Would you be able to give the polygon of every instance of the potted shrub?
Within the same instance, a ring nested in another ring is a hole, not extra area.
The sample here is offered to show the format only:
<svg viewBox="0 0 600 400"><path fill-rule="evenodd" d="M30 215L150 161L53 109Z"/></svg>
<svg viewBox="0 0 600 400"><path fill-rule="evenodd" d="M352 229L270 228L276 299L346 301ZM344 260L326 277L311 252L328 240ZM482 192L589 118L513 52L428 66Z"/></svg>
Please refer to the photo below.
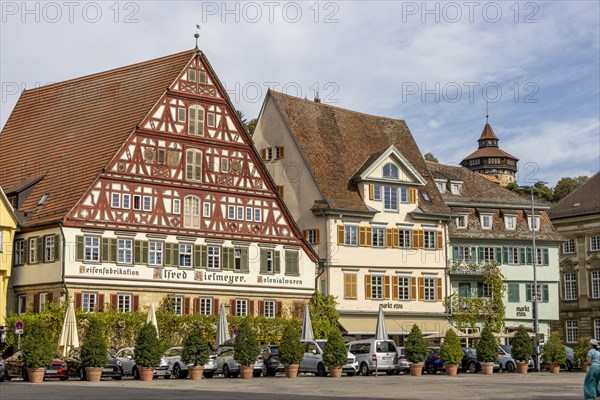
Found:
<svg viewBox="0 0 600 400"><path fill-rule="evenodd" d="M102 322L98 319L93 317L89 319L89 323L82 340L81 351L81 368L85 368L85 374L83 375L87 381L94 382L100 381L103 369L107 360L107 351L108 351Z"/></svg>
<svg viewBox="0 0 600 400"><path fill-rule="evenodd" d="M284 364L287 378L296 378L298 373L299 365L303 358L304 352L304 346L300 340L300 331L290 322L286 327L283 334L282 341L279 348L279 361Z"/></svg>
<svg viewBox="0 0 600 400"><path fill-rule="evenodd" d="M190 379L195 380L202 379L204 366L208 361L210 354L210 346L204 338L204 331L199 323L197 323L192 326L191 330L183 343L181 358L184 363L188 364L188 368Z"/></svg>
<svg viewBox="0 0 600 400"><path fill-rule="evenodd" d="M566 351L564 346L562 343L558 332L554 331L556 332L551 332L550 337L544 347L544 357L549 365L549 369L551 373L559 373L561 364L565 365L566 359Z"/></svg>
<svg viewBox="0 0 600 400"><path fill-rule="evenodd" d="M446 333L440 349L440 357L445 363L446 376L447 375L453 376L457 374L459 364L461 363L463 356L462 346L458 337L455 331L450 328Z"/></svg>
<svg viewBox="0 0 600 400"><path fill-rule="evenodd" d="M250 379L253 375L254 365L259 354L260 350L255 334L248 320L244 319L241 324L237 335L234 342L234 359L240 363L240 374L243 379Z"/></svg>
<svg viewBox="0 0 600 400"><path fill-rule="evenodd" d="M144 381L148 381L153 379L154 367L160 363L162 351L160 342L157 336L157 332L155 326L150 323L146 323L141 328L136 339L135 352L135 361L140 373L140 379Z"/></svg>
<svg viewBox="0 0 600 400"><path fill-rule="evenodd" d="M486 323L481 333L481 337L477 344L477 358L481 365L482 372L485 374L492 374L493 372L494 363L498 357L498 344L497 340L494 336L491 327Z"/></svg>
<svg viewBox="0 0 600 400"><path fill-rule="evenodd" d="M589 350L589 344L592 337L584 337L579 339L576 346L574 348L574 357L577 361L581 367L582 371L587 373L589 369L589 365L587 363L587 354Z"/></svg>
<svg viewBox="0 0 600 400"><path fill-rule="evenodd" d="M423 364L427 357L428 352L426 344L423 338L422 333L418 326L414 324L405 344L405 352L407 360L410 362L410 372L411 376L419 376L422 374Z"/></svg>
<svg viewBox="0 0 600 400"><path fill-rule="evenodd" d="M333 324L330 329L327 340L324 346L323 353L323 361L328 367L330 377L339 378L342 374L342 367L347 363L348 353L340 331L337 324Z"/></svg>
<svg viewBox="0 0 600 400"><path fill-rule="evenodd" d="M57 351L57 347L47 332L51 331L47 323L40 319L32 319L30 323L25 327L25 334L21 343L21 347L23 358L24 366L27 370L27 375L30 382L35 383L39 383L43 381L46 367L52 362L53 354Z"/></svg>
<svg viewBox="0 0 600 400"><path fill-rule="evenodd" d="M512 357L516 360L517 364L517 369L518 373L525 374L528 372L528 368L529 360L531 356L532 342L525 327L522 324L513 338L511 342L512 350Z"/></svg>

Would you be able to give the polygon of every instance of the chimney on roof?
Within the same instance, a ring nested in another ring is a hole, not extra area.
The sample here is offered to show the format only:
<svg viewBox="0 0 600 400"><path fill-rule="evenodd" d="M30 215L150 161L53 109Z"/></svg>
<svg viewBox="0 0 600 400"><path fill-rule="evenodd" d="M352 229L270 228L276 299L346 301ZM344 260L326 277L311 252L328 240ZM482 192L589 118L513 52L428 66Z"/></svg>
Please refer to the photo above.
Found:
<svg viewBox="0 0 600 400"><path fill-rule="evenodd" d="M314 100L315 103L321 103L321 100L319 96L319 92L317 90Z"/></svg>

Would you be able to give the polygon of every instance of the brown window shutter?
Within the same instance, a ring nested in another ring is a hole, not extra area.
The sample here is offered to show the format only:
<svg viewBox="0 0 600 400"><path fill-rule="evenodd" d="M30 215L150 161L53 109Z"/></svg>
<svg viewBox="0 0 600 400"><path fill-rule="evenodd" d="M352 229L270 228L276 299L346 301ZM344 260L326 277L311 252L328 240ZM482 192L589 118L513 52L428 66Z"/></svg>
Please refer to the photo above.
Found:
<svg viewBox="0 0 600 400"><path fill-rule="evenodd" d="M281 317L282 309L282 302L280 301L276 301L276 308L275 313L276 311L276 317Z"/></svg>
<svg viewBox="0 0 600 400"><path fill-rule="evenodd" d="M368 184L369 198L369 200L374 200L374 185L372 184Z"/></svg>
<svg viewBox="0 0 600 400"><path fill-rule="evenodd" d="M437 231L437 249L439 250L443 249L443 235L442 231Z"/></svg>
<svg viewBox="0 0 600 400"><path fill-rule="evenodd" d="M113 310L117 310L118 306L118 295L116 294L111 294L110 297L110 301L111 309Z"/></svg>
<svg viewBox="0 0 600 400"><path fill-rule="evenodd" d="M351 279L352 281L352 275L350 274L344 274L344 298L347 299L352 299L352 294L351 292L352 288L352 284Z"/></svg>
<svg viewBox="0 0 600 400"><path fill-rule="evenodd" d="M279 158L282 159L283 159L285 155L284 146L280 146L279 149Z"/></svg>
<svg viewBox="0 0 600 400"><path fill-rule="evenodd" d="M189 313L190 315L190 298L188 297L184 297L184 314L188 315Z"/></svg>
<svg viewBox="0 0 600 400"><path fill-rule="evenodd" d="M423 242L424 238L424 234L423 230L422 230L417 229L413 230L413 248L420 249L422 249L424 244Z"/></svg>
<svg viewBox="0 0 600 400"><path fill-rule="evenodd" d="M193 313L195 314L199 314L200 310L200 299L201 298L197 297L193 299Z"/></svg>
<svg viewBox="0 0 600 400"><path fill-rule="evenodd" d="M399 228L393 228L393 247L395 248L399 248Z"/></svg>
<svg viewBox="0 0 600 400"><path fill-rule="evenodd" d="M297 314L299 319L303 319L304 315L304 303L302 302L297 302Z"/></svg>
<svg viewBox="0 0 600 400"><path fill-rule="evenodd" d="M399 278L397 275L393 275L395 276L392 276L392 300L398 300L399 298Z"/></svg>
<svg viewBox="0 0 600 400"><path fill-rule="evenodd" d="M411 301L416 301L417 299L417 278L415 277L411 277Z"/></svg>
<svg viewBox="0 0 600 400"><path fill-rule="evenodd" d="M390 298L391 284L390 279L391 281L391 277L389 275L385 275L384 278L384 298L385 300L389 300Z"/></svg>
<svg viewBox="0 0 600 400"><path fill-rule="evenodd" d="M339 225L337 226L338 236L338 245L344 245L345 237L345 230L344 225Z"/></svg>
<svg viewBox="0 0 600 400"><path fill-rule="evenodd" d="M304 239L308 240L308 230L302 230L302 234L304 238Z"/></svg>
<svg viewBox="0 0 600 400"><path fill-rule="evenodd" d="M133 312L138 312L139 310L139 295L133 295Z"/></svg>
<svg viewBox="0 0 600 400"><path fill-rule="evenodd" d="M437 302L441 302L443 300L442 287L442 278L438 277L436 280L436 300Z"/></svg>
<svg viewBox="0 0 600 400"><path fill-rule="evenodd" d="M51 291L49 291L47 295L47 300L49 303L53 303L53 292Z"/></svg>
<svg viewBox="0 0 600 400"><path fill-rule="evenodd" d="M266 160L267 153L267 149L266 148L262 148L264 149L261 149L261 156L262 160Z"/></svg>
<svg viewBox="0 0 600 400"><path fill-rule="evenodd" d="M365 299L371 299L372 297L371 275L370 274L366 274L368 275L365 275L365 288L364 286L365 292Z"/></svg>
<svg viewBox="0 0 600 400"><path fill-rule="evenodd" d="M368 226L370 227L366 227L366 235L365 233L366 238L366 242L368 247L371 247L372 245L372 227Z"/></svg>
<svg viewBox="0 0 600 400"><path fill-rule="evenodd" d="M259 300L258 303L258 315L261 316L265 316L264 300Z"/></svg>
<svg viewBox="0 0 600 400"><path fill-rule="evenodd" d="M218 315L220 310L219 309L219 301L217 298L213 298L212 301L212 312L214 315Z"/></svg>
<svg viewBox="0 0 600 400"><path fill-rule="evenodd" d="M232 299L230 302L230 315L235 316L236 314L236 299Z"/></svg>
<svg viewBox="0 0 600 400"><path fill-rule="evenodd" d="M281 186L278 186L278 190L280 197L284 198L284 194L285 190L283 185L279 185Z"/></svg>
<svg viewBox="0 0 600 400"><path fill-rule="evenodd" d="M34 313L38 313L39 311L39 298L40 292L35 292L34 294L33 311Z"/></svg>
<svg viewBox="0 0 600 400"><path fill-rule="evenodd" d="M81 310L82 308L82 293L80 292L76 292L75 295L75 306L76 310Z"/></svg>
<svg viewBox="0 0 600 400"><path fill-rule="evenodd" d="M248 315L250 316L254 316L254 300L248 300Z"/></svg>
<svg viewBox="0 0 600 400"><path fill-rule="evenodd" d="M418 277L419 289L419 299L422 300L424 299L424 277L420 276L422 277Z"/></svg>
<svg viewBox="0 0 600 400"><path fill-rule="evenodd" d="M393 247L393 229L391 228L386 228L386 247L390 248Z"/></svg>
<svg viewBox="0 0 600 400"><path fill-rule="evenodd" d="M366 233L366 227L359 226L359 246L367 246Z"/></svg>
<svg viewBox="0 0 600 400"><path fill-rule="evenodd" d="M98 312L104 312L105 304L105 295L103 294L98 294L98 299L97 306L96 308Z"/></svg>
<svg viewBox="0 0 600 400"><path fill-rule="evenodd" d="M409 190L409 198L410 203L414 203L413 204L417 202L417 189L411 188Z"/></svg>
<svg viewBox="0 0 600 400"><path fill-rule="evenodd" d="M319 244L320 242L320 230L318 229L316 229L316 244Z"/></svg>

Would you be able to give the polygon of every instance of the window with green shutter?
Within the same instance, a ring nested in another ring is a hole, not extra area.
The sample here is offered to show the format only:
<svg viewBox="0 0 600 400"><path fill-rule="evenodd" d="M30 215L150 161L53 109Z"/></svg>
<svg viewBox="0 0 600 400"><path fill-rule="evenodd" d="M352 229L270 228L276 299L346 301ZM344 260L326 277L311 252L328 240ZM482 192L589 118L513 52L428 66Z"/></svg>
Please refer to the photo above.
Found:
<svg viewBox="0 0 600 400"><path fill-rule="evenodd" d="M75 257L76 261L83 261L84 257L84 237L82 236L76 236L76 246ZM26 243L25 250L25 255L27 255L27 241L24 242Z"/></svg>
<svg viewBox="0 0 600 400"><path fill-rule="evenodd" d="M519 283L508 283L507 286L508 302L518 302L520 301L520 297L519 288L520 287Z"/></svg>
<svg viewBox="0 0 600 400"><path fill-rule="evenodd" d="M299 275L299 252L295 250L285 250L285 275Z"/></svg>
<svg viewBox="0 0 600 400"><path fill-rule="evenodd" d="M470 298L471 296L471 287L470 282L459 282L459 297L466 298Z"/></svg>
<svg viewBox="0 0 600 400"><path fill-rule="evenodd" d="M281 271L281 260L280 251L274 251L274 272L276 273L280 273Z"/></svg>

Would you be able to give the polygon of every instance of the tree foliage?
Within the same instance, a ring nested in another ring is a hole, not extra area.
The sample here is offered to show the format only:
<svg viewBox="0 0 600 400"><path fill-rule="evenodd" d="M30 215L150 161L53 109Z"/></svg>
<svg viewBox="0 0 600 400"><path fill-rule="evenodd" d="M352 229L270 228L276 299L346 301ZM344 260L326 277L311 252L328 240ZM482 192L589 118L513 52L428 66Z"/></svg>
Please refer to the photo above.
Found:
<svg viewBox="0 0 600 400"><path fill-rule="evenodd" d="M550 333L550 337L544 347L544 351L543 356L549 364L565 364L566 360L566 351L564 346L562 343L559 332L555 331Z"/></svg>
<svg viewBox="0 0 600 400"><path fill-rule="evenodd" d="M234 359L239 362L243 366L253 366L260 351L256 337L256 336L248 320L243 320L239 328L238 333L234 341Z"/></svg>
<svg viewBox="0 0 600 400"><path fill-rule="evenodd" d="M24 326L25 334L21 343L21 347L25 368L38 368L45 367L50 364L57 349L56 342L52 340L50 335L48 335L48 323L41 319L31 321Z"/></svg>
<svg viewBox="0 0 600 400"><path fill-rule="evenodd" d="M107 345L103 327L102 321L97 318L90 318L82 340L81 351L81 365L84 367L104 367L107 359Z"/></svg>
<svg viewBox="0 0 600 400"><path fill-rule="evenodd" d="M326 296L321 294L317 289L313 294L309 302L309 310L314 334L316 338L325 338L334 327L337 328L337 322L339 318L339 314L336 308L337 304L338 304L335 297L331 295Z"/></svg>
<svg viewBox="0 0 600 400"><path fill-rule="evenodd" d="M425 154L424 157L425 160L430 161L437 163L439 162L437 158L430 152L429 152Z"/></svg>
<svg viewBox="0 0 600 400"><path fill-rule="evenodd" d="M549 187L545 182L539 181L533 185L534 196L537 198L541 198L549 201L558 202L575 190L588 180L588 176L580 176L575 178L567 177L561 178L553 188ZM531 186L520 186L516 183L509 183L506 188L517 193L524 195L530 195Z"/></svg>
<svg viewBox="0 0 600 400"><path fill-rule="evenodd" d="M258 119L255 118L253 119L252 119L247 123L246 127L250 136L253 136L253 134L256 128Z"/></svg>
<svg viewBox="0 0 600 400"><path fill-rule="evenodd" d="M405 349L406 357L410 363L420 363L424 362L427 357L428 350L424 339L421 331L417 324L414 324L409 335L405 344Z"/></svg>
<svg viewBox="0 0 600 400"><path fill-rule="evenodd" d="M477 359L481 362L495 362L498 357L498 340L494 337L492 329L490 325L486 323L483 328L481 333L481 337L476 346L477 352Z"/></svg>
<svg viewBox="0 0 600 400"><path fill-rule="evenodd" d="M559 180L553 190L553 201L559 201L566 197L578 188L589 179L587 176L580 176L575 178L565 177Z"/></svg>
<svg viewBox="0 0 600 400"><path fill-rule="evenodd" d="M195 366L206 364L209 358L211 350L209 345L205 338L205 334L202 324L194 323L191 328L190 331L184 341L181 356L182 361L187 364L191 364Z"/></svg>
<svg viewBox="0 0 600 400"><path fill-rule="evenodd" d="M588 336L586 337L582 337L578 340L577 344L574 348L574 356L576 360L578 360L579 365L581 366L585 361L586 363L587 354L589 350L589 345L590 341L592 338Z"/></svg>
<svg viewBox="0 0 600 400"><path fill-rule="evenodd" d="M282 341L279 348L279 360L285 365L291 365L300 364L304 354L304 346L300 339L300 331L296 326L289 324L284 331Z"/></svg>
<svg viewBox="0 0 600 400"><path fill-rule="evenodd" d="M344 343L342 335L337 325L336 325L331 328L329 333L327 337L327 341L324 346L323 353L323 362L328 366L342 366L346 364L348 355L347 350Z"/></svg>
<svg viewBox="0 0 600 400"><path fill-rule="evenodd" d="M450 328L446 333L443 341L440 348L440 356L443 361L448 364L460 364L462 360L463 356L463 352L461 343L455 331Z"/></svg>
<svg viewBox="0 0 600 400"><path fill-rule="evenodd" d="M528 332L524 326L520 325L517 332L511 342L512 350L512 355L515 360L521 362L527 362L531 356L532 350L532 341L528 334Z"/></svg>
<svg viewBox="0 0 600 400"><path fill-rule="evenodd" d="M163 350L160 342L157 336L157 331L153 324L149 323L145 323L142 327L137 336L135 348L135 361L138 366L143 367L154 367L159 364Z"/></svg>

